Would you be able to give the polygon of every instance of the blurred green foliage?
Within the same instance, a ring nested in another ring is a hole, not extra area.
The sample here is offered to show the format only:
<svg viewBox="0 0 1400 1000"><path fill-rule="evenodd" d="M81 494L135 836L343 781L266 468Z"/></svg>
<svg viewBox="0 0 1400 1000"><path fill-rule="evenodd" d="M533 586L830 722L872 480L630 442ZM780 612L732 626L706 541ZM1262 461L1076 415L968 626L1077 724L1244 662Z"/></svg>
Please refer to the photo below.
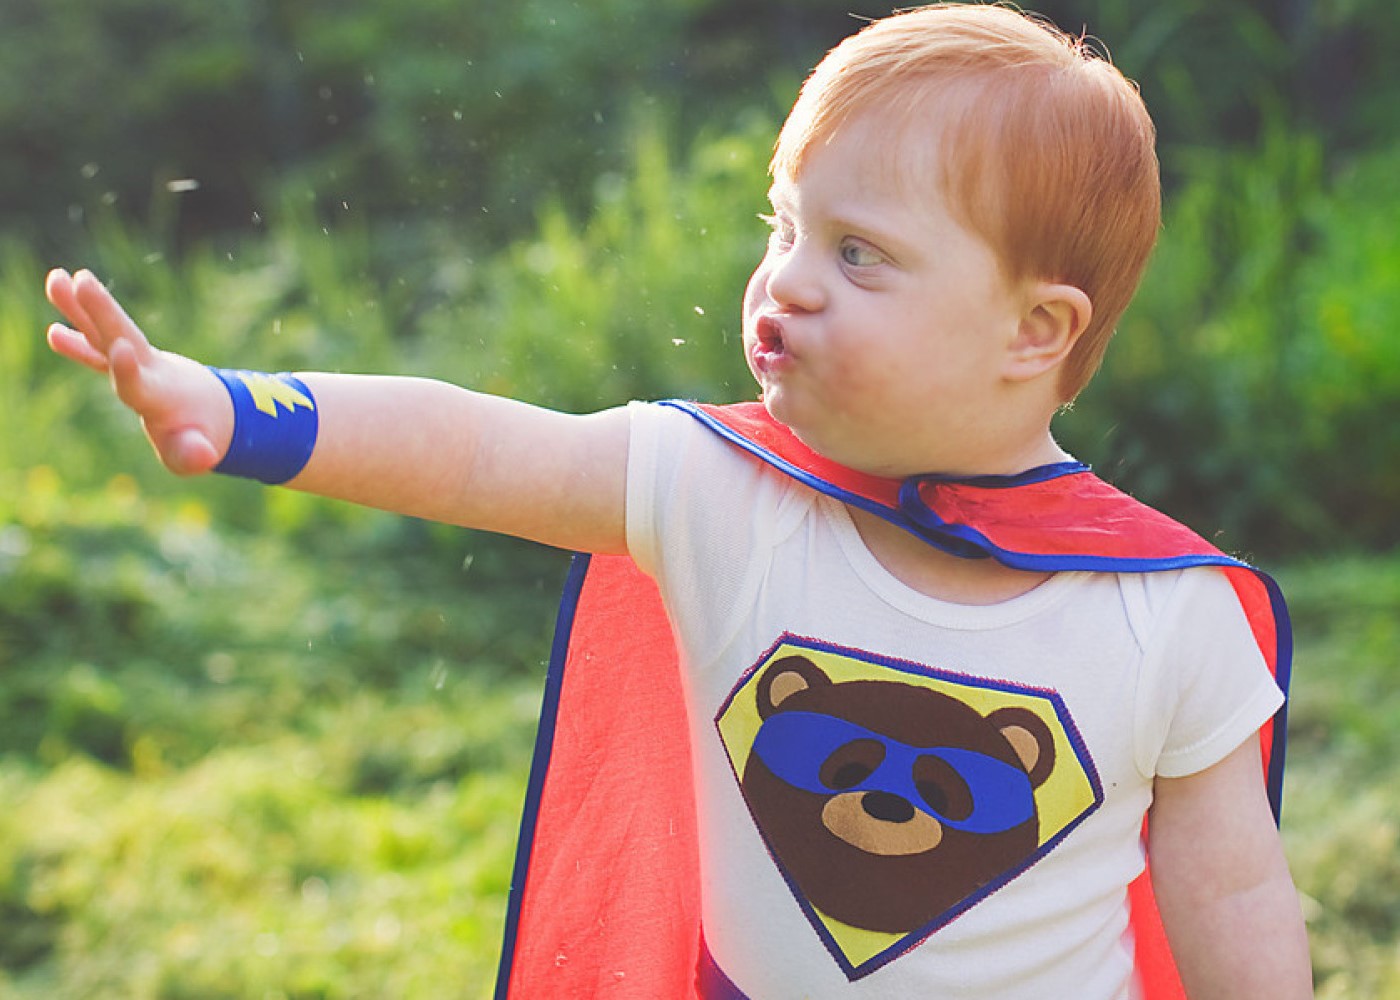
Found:
<svg viewBox="0 0 1400 1000"><path fill-rule="evenodd" d="M473 0L237 0L213 5L197 0L7 0L0 12L0 214L51 252L83 244L81 219L104 204L117 204L130 219L157 216L159 196L173 180L200 183L181 200L181 232L199 234L248 227L289 182L315 191L323 208L348 205L386 225L439 220L496 239L529 224L541 194L558 196L575 209L587 204L594 179L623 165L629 116L639 107L664 107L687 129L724 123L752 107L780 114L798 80L828 47L866 18L890 13L890 0ZM1396 130L1400 83L1390 66L1400 40L1400 19L1386 0L1169 0L1145 6L1132 0L1049 0L1035 7L1071 31L1097 35L1143 91L1158 120L1164 146L1250 144L1271 120L1321 132L1337 150L1363 147Z"/></svg>
<svg viewBox="0 0 1400 1000"><path fill-rule="evenodd" d="M1400 811L1394 777L1396 760L1400 757L1400 686L1396 682L1396 651L1400 644L1400 559L1360 558L1299 563L1280 577L1292 605L1298 643L1290 726L1290 761L1283 808L1285 842L1309 923L1318 1000L1386 1000L1400 995Z"/></svg>
<svg viewBox="0 0 1400 1000"><path fill-rule="evenodd" d="M542 192L581 204L594 178L620 166L627 118L638 106L682 107L691 122L765 101L776 48L790 77L850 24L844 3L787 0L758 11L731 0L475 0L471 4L440 0L247 0L209 5L201 0L121 0L95 5L79 0L7 0L0 14L0 213L56 248L74 245L73 224L104 205L117 205L130 219L158 215L161 195L172 181L198 181L182 200L182 231L200 233L248 226L288 182L315 191L322 207L352 206L382 222L440 219L493 237L529 221Z"/></svg>
<svg viewBox="0 0 1400 1000"><path fill-rule="evenodd" d="M1187 180L1167 205L1163 235L1142 290L1119 328L1103 370L1060 427L1068 443L1107 475L1203 531L1222 531L1225 545L1264 553L1359 546L1388 550L1399 542L1400 475L1393 457L1400 453L1400 345L1389 317L1400 287L1400 142L1355 155L1336 171L1327 171L1316 135L1275 130L1252 149L1195 152L1182 167Z"/></svg>
<svg viewBox="0 0 1400 1000"><path fill-rule="evenodd" d="M0 507L0 895L0 996L38 998L433 997L445 981L462 985L459 995L482 996L493 975L553 600L563 569L556 553L459 531L448 547L424 524L327 508L309 521L269 505L257 534L214 524L218 499L193 488L152 497L120 473L98 488L77 490L44 464L9 484Z"/></svg>
<svg viewBox="0 0 1400 1000"><path fill-rule="evenodd" d="M559 553L221 479L171 480L105 387L44 350L43 268L65 260L97 268L157 342L219 365L419 373L578 410L672 395L734 400L753 394L737 347L739 294L762 248L766 157L783 107L804 70L871 5L822 0L497 1L261 0L210 6L190 0L8 0L0 10L0 213L0 735L0 998L320 998L488 995L553 603L564 568ZM1400 18L1378 0L1208 1L1053 0L1040 8L1069 28L1099 33L1142 88L1160 124L1168 198L1160 251L1095 383L1057 425L1064 443L1103 474L1238 551L1280 562L1298 621L1299 662L1285 833L1312 927L1321 998L1400 996L1394 771L1400 720L1396 665L1400 483L1400 170L1397 85L1385 56L1400 44Z"/></svg>

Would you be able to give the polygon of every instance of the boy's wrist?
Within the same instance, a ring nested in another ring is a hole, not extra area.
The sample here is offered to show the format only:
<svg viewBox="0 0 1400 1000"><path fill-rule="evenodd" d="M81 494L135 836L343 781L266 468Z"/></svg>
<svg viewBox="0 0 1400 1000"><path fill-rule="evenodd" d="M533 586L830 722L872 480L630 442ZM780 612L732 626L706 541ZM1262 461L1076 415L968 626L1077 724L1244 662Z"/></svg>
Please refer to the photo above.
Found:
<svg viewBox="0 0 1400 1000"><path fill-rule="evenodd" d="M266 373L210 367L210 371L222 382L233 404L234 422L231 440L223 458L212 470L218 473L252 479L271 485L284 484L302 471L314 450L319 426L318 409L311 391L302 380L288 373Z"/></svg>

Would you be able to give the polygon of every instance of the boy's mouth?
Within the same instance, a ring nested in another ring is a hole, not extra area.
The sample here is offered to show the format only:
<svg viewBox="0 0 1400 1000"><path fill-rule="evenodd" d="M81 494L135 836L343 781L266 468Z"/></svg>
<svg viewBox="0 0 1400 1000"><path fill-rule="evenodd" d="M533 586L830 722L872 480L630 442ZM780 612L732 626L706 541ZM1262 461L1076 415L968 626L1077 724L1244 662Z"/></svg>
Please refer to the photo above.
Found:
<svg viewBox="0 0 1400 1000"><path fill-rule="evenodd" d="M792 359L785 344L781 322L771 315L764 315L757 318L754 324L754 341L749 353L750 368L757 379L763 383L790 364Z"/></svg>
<svg viewBox="0 0 1400 1000"><path fill-rule="evenodd" d="M761 316L755 323L755 353L760 356L777 357L785 354L785 348L781 323L773 316Z"/></svg>

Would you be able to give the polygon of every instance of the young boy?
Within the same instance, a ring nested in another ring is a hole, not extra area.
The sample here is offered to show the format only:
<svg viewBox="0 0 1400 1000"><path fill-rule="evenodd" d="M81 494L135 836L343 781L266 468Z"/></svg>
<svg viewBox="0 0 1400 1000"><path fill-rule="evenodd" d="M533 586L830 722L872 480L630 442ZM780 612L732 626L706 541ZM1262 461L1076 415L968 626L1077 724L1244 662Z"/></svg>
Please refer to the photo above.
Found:
<svg viewBox="0 0 1400 1000"><path fill-rule="evenodd" d="M656 582L679 649L685 704L681 751L698 828L698 872L656 875L678 906L642 927L605 928L645 953L668 936L690 947L669 986L622 958L591 961L580 952L613 917L596 914L578 938L546 944L545 970L506 969L511 996L1121 998L1176 989L1136 957L1128 897L1149 848L1156 901L1189 996L1284 999L1311 995L1306 937L1265 788L1258 734L1284 700L1269 666L1272 619L1261 625L1249 571L1105 487L1055 445L1051 417L1088 382L1146 264L1160 219L1153 128L1134 88L1108 63L1048 26L1003 7L938 5L880 20L840 45L815 69L781 132L773 164L771 243L744 296L744 349L763 401L740 409L640 404L578 417L422 380L314 374L291 378L216 371L153 347L91 274L51 273L47 294L71 325L49 328L53 350L109 375L169 468L182 475L220 470L412 515L499 531L582 552L627 555ZM575 819L571 835L593 854L558 866L555 887L581 877L599 851L647 866L642 847ZM623 829L642 825L628 810L673 784L643 773L637 802L599 807ZM536 909L576 905L549 895Z"/></svg>

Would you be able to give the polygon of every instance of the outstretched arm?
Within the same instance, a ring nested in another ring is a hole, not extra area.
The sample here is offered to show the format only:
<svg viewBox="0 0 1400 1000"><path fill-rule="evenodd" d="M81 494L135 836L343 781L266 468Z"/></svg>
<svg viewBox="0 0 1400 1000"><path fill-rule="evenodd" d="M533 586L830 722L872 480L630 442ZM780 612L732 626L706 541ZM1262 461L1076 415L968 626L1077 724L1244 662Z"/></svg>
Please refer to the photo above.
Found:
<svg viewBox="0 0 1400 1000"><path fill-rule="evenodd" d="M309 374L299 376L313 392L319 413L319 430L311 459L287 486L404 514L516 535L566 548L600 552L625 551L624 504L628 420L622 409L581 416L564 414L422 378ZM57 353L109 376L119 398L136 413L162 462L175 473L187 475L211 471L227 452L234 430L234 409L227 389L207 367L186 357L155 348L92 273L51 272L46 293L68 322L50 326L47 340Z"/></svg>
<svg viewBox="0 0 1400 1000"><path fill-rule="evenodd" d="M1180 778L1158 778L1148 824L1153 888L1187 995L1194 1000L1299 1000L1313 996L1308 945L1300 906L1265 792L1257 739L1252 737L1222 761L1200 773Z"/></svg>

